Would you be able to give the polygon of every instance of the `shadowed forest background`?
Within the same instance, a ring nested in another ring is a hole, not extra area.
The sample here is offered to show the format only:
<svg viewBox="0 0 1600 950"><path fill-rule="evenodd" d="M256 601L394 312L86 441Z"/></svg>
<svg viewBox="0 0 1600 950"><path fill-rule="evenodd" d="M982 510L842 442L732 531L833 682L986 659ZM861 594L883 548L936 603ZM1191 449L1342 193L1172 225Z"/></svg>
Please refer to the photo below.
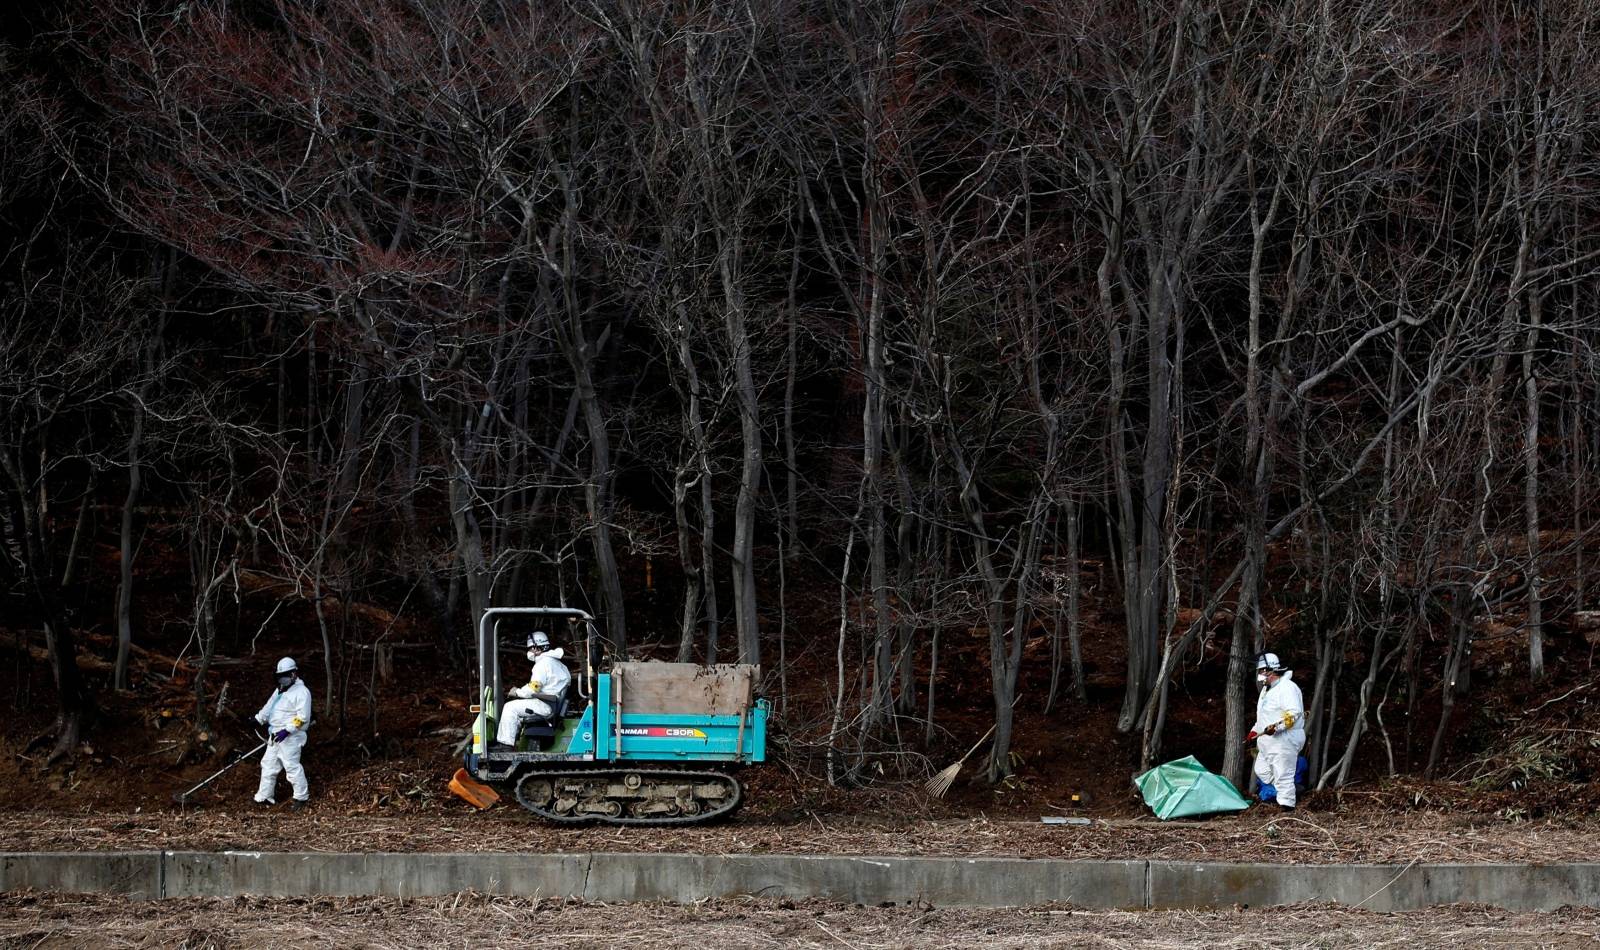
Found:
<svg viewBox="0 0 1600 950"><path fill-rule="evenodd" d="M1589 3L1062 2L241 0L68 2L19 13L0 49L0 571L17 709L34 712L48 760L71 760L126 700L177 688L198 735L224 707L229 671L295 650L330 734L376 736L394 663L468 696L474 615L488 604L574 604L597 615L616 654L760 664L795 766L840 785L925 774L995 724L980 772L1005 780L1060 722L1095 719L1122 738L1094 755L1115 775L1189 751L1242 783L1258 650L1279 651L1305 689L1313 786L1445 769L1461 733L1486 728L1525 763L1479 767L1476 776L1584 778L1585 720L1528 732L1493 709L1586 701L1600 629L1600 35ZM235 682L252 708L266 678Z"/></svg>

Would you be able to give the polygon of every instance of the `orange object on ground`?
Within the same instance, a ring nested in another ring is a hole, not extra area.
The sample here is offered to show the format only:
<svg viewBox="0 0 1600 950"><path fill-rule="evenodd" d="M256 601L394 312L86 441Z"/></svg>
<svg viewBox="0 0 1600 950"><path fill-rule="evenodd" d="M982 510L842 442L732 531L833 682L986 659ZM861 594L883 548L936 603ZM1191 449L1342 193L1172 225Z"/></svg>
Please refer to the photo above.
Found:
<svg viewBox="0 0 1600 950"><path fill-rule="evenodd" d="M487 809L498 801L500 796L493 788L473 779L464 768L458 768L448 785L452 792L478 809Z"/></svg>

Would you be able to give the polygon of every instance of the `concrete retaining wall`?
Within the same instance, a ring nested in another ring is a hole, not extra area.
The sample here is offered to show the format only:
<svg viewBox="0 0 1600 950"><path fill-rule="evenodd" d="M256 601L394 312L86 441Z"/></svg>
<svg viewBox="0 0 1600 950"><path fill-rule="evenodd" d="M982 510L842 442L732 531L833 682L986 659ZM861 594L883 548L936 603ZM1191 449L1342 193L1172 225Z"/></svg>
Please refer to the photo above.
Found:
<svg viewBox="0 0 1600 950"><path fill-rule="evenodd" d="M647 900L687 901L744 894L798 899L819 897L864 904L926 902L938 906L1021 906L1057 901L1098 908L1145 908L1146 867L1143 861L1097 862L990 858L972 859L945 857L857 857L797 855L648 855L595 853L583 895L588 899L632 901Z"/></svg>
<svg viewBox="0 0 1600 950"><path fill-rule="evenodd" d="M255 895L281 897L312 895L413 897L444 895L469 890L493 894L536 896L582 896L591 858L586 854L344 853L166 852L164 897Z"/></svg>
<svg viewBox="0 0 1600 950"><path fill-rule="evenodd" d="M1444 865L1281 865L1150 862L1149 906L1156 909L1204 908L1234 905L1265 906L1312 901L1330 901L1377 911L1398 911L1456 902L1481 903L1513 910L1550 910L1566 905L1600 907L1600 863L1540 866L1504 864Z"/></svg>
<svg viewBox="0 0 1600 950"><path fill-rule="evenodd" d="M107 893L124 895L138 899L151 899L163 896L163 854L159 852L128 852L8 853L0 852L0 892L26 889L70 893Z"/></svg>
<svg viewBox="0 0 1600 950"><path fill-rule="evenodd" d="M1547 910L1566 905L1600 907L1600 865L1287 865L937 857L863 857L808 855L573 854L80 852L76 853L0 853L0 891L32 890L120 894L140 899L205 896L436 896L467 890L506 895L579 898L602 901L689 901L745 895L799 899L817 897L864 904L926 902L935 906L1019 906L1056 902L1096 908L1189 909L1331 901L1378 911L1411 910L1443 903L1474 902L1516 910Z"/></svg>

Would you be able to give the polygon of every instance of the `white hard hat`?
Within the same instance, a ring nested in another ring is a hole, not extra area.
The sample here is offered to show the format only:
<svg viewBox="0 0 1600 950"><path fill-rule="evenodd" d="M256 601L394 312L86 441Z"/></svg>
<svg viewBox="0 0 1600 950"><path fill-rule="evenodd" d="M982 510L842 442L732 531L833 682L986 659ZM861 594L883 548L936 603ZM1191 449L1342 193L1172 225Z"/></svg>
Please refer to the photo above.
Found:
<svg viewBox="0 0 1600 950"><path fill-rule="evenodd" d="M536 647L540 649L548 649L550 646L550 640L547 634L543 631L536 631L529 636L527 646L531 648Z"/></svg>
<svg viewBox="0 0 1600 950"><path fill-rule="evenodd" d="M294 660L289 657L284 657L278 663L276 669L276 673L280 675L287 673L297 673L297 667Z"/></svg>
<svg viewBox="0 0 1600 950"><path fill-rule="evenodd" d="M1279 672L1283 669L1279 657L1274 653L1269 652L1259 655L1256 666L1257 670L1265 669L1275 672Z"/></svg>

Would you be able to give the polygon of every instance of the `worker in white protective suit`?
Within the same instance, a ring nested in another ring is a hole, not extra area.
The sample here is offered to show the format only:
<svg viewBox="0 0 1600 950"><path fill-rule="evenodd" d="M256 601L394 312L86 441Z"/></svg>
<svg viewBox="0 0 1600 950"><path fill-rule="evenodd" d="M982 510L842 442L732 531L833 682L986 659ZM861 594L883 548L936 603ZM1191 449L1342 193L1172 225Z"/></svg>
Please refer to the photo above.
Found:
<svg viewBox="0 0 1600 950"><path fill-rule="evenodd" d="M524 718L548 718L555 715L571 681L571 675L563 662L564 652L561 648L552 648L548 635L542 631L536 631L528 638L526 656L533 664L529 682L509 692L515 698L504 705L497 726L497 742L503 747L511 747L515 744L519 727Z"/></svg>
<svg viewBox="0 0 1600 950"><path fill-rule="evenodd" d="M309 786L300 760L306 741L306 728L312 719L312 700L310 690L299 678L296 664L292 658L284 657L276 666L276 689L255 717L256 723L266 729L268 735L267 746L261 762L261 779L254 801L264 806L275 805L277 779L280 773L285 773L293 791L292 810L300 810L309 800Z"/></svg>
<svg viewBox="0 0 1600 950"><path fill-rule="evenodd" d="M1299 755L1306 742L1302 691L1292 678L1292 671L1285 669L1275 653L1264 653L1258 658L1256 680L1262 690L1258 700L1255 724L1249 736L1258 743L1254 771L1261 784L1275 788L1277 804L1284 810L1294 810L1296 803L1296 772Z"/></svg>

